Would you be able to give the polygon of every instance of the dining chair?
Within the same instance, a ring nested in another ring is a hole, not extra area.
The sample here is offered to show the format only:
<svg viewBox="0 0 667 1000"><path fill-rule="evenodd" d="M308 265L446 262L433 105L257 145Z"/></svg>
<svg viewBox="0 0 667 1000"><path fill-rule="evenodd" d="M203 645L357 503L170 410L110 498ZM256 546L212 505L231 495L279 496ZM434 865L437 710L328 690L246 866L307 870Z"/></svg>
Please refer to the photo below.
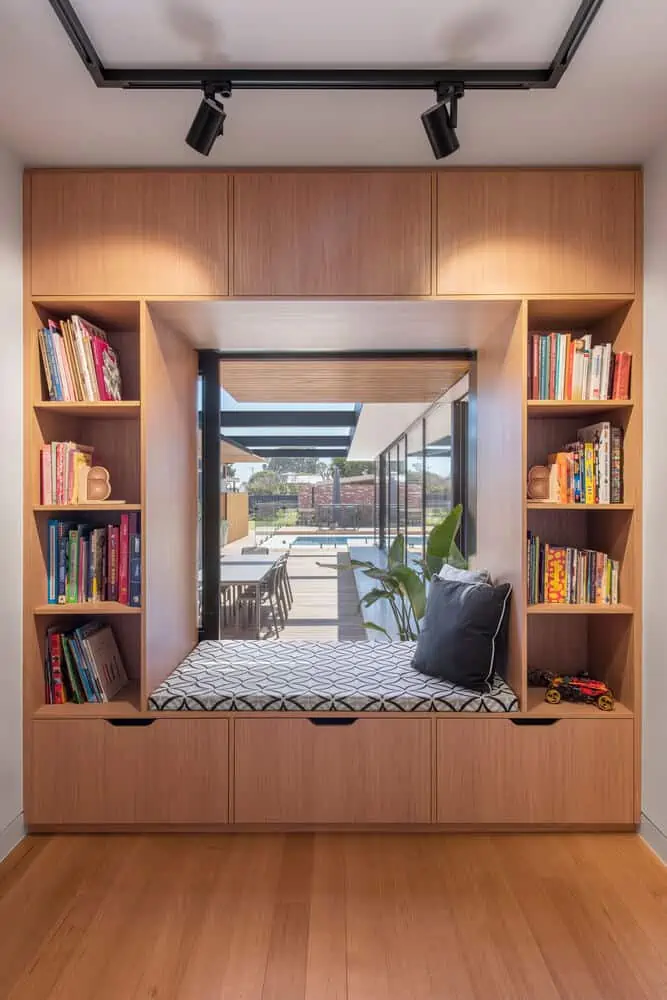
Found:
<svg viewBox="0 0 667 1000"><path fill-rule="evenodd" d="M281 605L281 601L278 591L279 585L278 581L279 567L275 564L267 575L260 587L260 617L262 608L266 608L270 611L276 639L280 638L279 627L284 627L286 620ZM251 619L251 612L254 608L256 593L254 587L248 587L237 597L237 606L246 610L248 627Z"/></svg>

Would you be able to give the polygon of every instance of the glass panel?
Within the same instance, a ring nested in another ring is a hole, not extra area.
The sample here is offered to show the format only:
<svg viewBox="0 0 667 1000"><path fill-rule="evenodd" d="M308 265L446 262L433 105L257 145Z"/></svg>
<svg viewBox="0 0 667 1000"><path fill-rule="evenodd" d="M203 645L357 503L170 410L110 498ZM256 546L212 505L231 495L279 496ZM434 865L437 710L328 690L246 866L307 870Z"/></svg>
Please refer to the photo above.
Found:
<svg viewBox="0 0 667 1000"><path fill-rule="evenodd" d="M398 485L397 481L398 465L398 455L396 447L389 449L388 456L389 477L388 496L388 520L387 547L389 548L396 537L398 525Z"/></svg>
<svg viewBox="0 0 667 1000"><path fill-rule="evenodd" d="M440 522L452 507L451 454L451 403L443 403L435 406L427 416L425 421L426 437L425 469L426 481L425 525L427 535L433 526Z"/></svg>
<svg viewBox="0 0 667 1000"><path fill-rule="evenodd" d="M396 446L397 468L397 530L405 540L406 532L406 450L405 437L403 437Z"/></svg>
<svg viewBox="0 0 667 1000"><path fill-rule="evenodd" d="M408 551L412 552L421 557L424 553L423 479L424 466L423 439L423 421L421 420L410 428L407 434L407 509Z"/></svg>

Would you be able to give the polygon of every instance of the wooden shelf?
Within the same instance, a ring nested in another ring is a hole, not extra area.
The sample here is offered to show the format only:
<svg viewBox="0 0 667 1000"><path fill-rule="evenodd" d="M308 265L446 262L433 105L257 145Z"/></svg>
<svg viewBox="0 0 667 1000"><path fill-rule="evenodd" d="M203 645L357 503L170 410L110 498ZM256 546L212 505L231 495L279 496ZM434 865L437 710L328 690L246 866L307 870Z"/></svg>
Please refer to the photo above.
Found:
<svg viewBox="0 0 667 1000"><path fill-rule="evenodd" d="M636 508L634 504L619 503L609 504L560 503L535 501L526 501L526 510L554 510L599 511L632 511Z"/></svg>
<svg viewBox="0 0 667 1000"><path fill-rule="evenodd" d="M535 717L556 718L582 718L586 717L599 718L606 718L633 717L633 712L620 702L616 702L614 712L606 712L599 709L594 704L566 702L562 701L555 706L544 701L545 688L534 687L528 686L527 710L525 714Z"/></svg>
<svg viewBox="0 0 667 1000"><path fill-rule="evenodd" d="M36 710L33 717L41 719L82 718L119 718L135 716L141 712L140 691L139 681L131 680L128 684L121 690L113 701L106 703L86 703L78 704L71 702L55 705L44 705Z"/></svg>
<svg viewBox="0 0 667 1000"><path fill-rule="evenodd" d="M104 602L94 602L59 604L45 604L37 606L32 610L35 616L63 615L86 615L90 616L115 615L141 615L142 608L133 607L112 601Z"/></svg>
<svg viewBox="0 0 667 1000"><path fill-rule="evenodd" d="M612 605L596 604L571 604L542 603L527 606L527 614L533 615L630 615L634 613L632 608L623 604Z"/></svg>
<svg viewBox="0 0 667 1000"><path fill-rule="evenodd" d="M116 502L111 503L97 504L46 505L35 505L32 512L39 513L45 512L54 513L68 513L77 511L86 512L140 512L142 508L142 504L135 504Z"/></svg>
<svg viewBox="0 0 667 1000"><path fill-rule="evenodd" d="M557 416L588 416L615 410L621 410L632 408L633 400L589 400L581 401L559 400L527 400L528 417L543 418Z"/></svg>
<svg viewBox="0 0 667 1000"><path fill-rule="evenodd" d="M76 417L114 419L133 419L139 417L141 408L140 401L123 401L117 402L49 402L45 401L34 404L34 408L36 412L56 414Z"/></svg>

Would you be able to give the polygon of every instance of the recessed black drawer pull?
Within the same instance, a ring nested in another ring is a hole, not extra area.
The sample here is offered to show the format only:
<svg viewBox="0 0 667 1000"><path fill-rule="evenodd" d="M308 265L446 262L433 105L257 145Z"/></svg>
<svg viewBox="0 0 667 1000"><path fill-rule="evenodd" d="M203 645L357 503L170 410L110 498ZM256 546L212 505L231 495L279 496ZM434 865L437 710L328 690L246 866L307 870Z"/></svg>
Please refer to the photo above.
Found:
<svg viewBox="0 0 667 1000"><path fill-rule="evenodd" d="M309 717L308 721L313 725L318 726L350 726L359 720L355 718L341 717Z"/></svg>
<svg viewBox="0 0 667 1000"><path fill-rule="evenodd" d="M514 719L510 720L514 726L550 726L555 724L560 721L559 719L546 717L544 718L528 718Z"/></svg>
<svg viewBox="0 0 667 1000"><path fill-rule="evenodd" d="M111 718L104 720L109 724L115 727L145 727L150 726L158 720L146 718Z"/></svg>

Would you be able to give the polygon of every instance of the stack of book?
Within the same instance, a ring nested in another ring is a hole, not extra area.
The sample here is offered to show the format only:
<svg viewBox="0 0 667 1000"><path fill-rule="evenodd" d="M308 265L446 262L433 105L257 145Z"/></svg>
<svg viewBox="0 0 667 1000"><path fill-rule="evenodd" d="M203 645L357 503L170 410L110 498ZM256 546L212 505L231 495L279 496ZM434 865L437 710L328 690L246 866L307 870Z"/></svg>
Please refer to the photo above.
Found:
<svg viewBox="0 0 667 1000"><path fill-rule="evenodd" d="M120 525L111 524L101 527L88 524L78 524L57 520L48 520L47 579L47 600L49 604L59 604L113 601L135 607L141 607L141 539L138 513L121 514Z"/></svg>
<svg viewBox="0 0 667 1000"><path fill-rule="evenodd" d="M529 605L544 603L553 604L589 604L612 605L619 603L619 563L604 553L592 550L581 550L570 547L554 546L541 542L538 536L528 531L527 555L528 563L528 586L527 599Z"/></svg>
<svg viewBox="0 0 667 1000"><path fill-rule="evenodd" d="M52 442L41 447L40 452L40 503L46 505L62 505L86 502L86 492L85 475L92 464L93 447L68 441L66 442Z"/></svg>
<svg viewBox="0 0 667 1000"><path fill-rule="evenodd" d="M96 623L89 623L69 632L62 632L53 627L47 630L44 665L45 675L45 696L48 704L61 704L66 702L85 703L110 702L127 683L127 674L110 625Z"/></svg>
<svg viewBox="0 0 667 1000"><path fill-rule="evenodd" d="M559 451L547 456L550 471L548 501L552 503L610 504L623 503L623 433L621 428L612 426L609 422L601 422L580 429L577 433L577 441L567 444Z"/></svg>
<svg viewBox="0 0 667 1000"><path fill-rule="evenodd" d="M41 358L50 401L120 401L122 397L121 380L117 353L109 343L107 335L103 330L74 314L71 319L58 322L51 320L38 333Z"/></svg>
<svg viewBox="0 0 667 1000"><path fill-rule="evenodd" d="M530 338L528 366L528 398L535 400L629 400L632 356L630 352L613 352L611 342L593 346L591 334L579 336L569 333L532 334Z"/></svg>

